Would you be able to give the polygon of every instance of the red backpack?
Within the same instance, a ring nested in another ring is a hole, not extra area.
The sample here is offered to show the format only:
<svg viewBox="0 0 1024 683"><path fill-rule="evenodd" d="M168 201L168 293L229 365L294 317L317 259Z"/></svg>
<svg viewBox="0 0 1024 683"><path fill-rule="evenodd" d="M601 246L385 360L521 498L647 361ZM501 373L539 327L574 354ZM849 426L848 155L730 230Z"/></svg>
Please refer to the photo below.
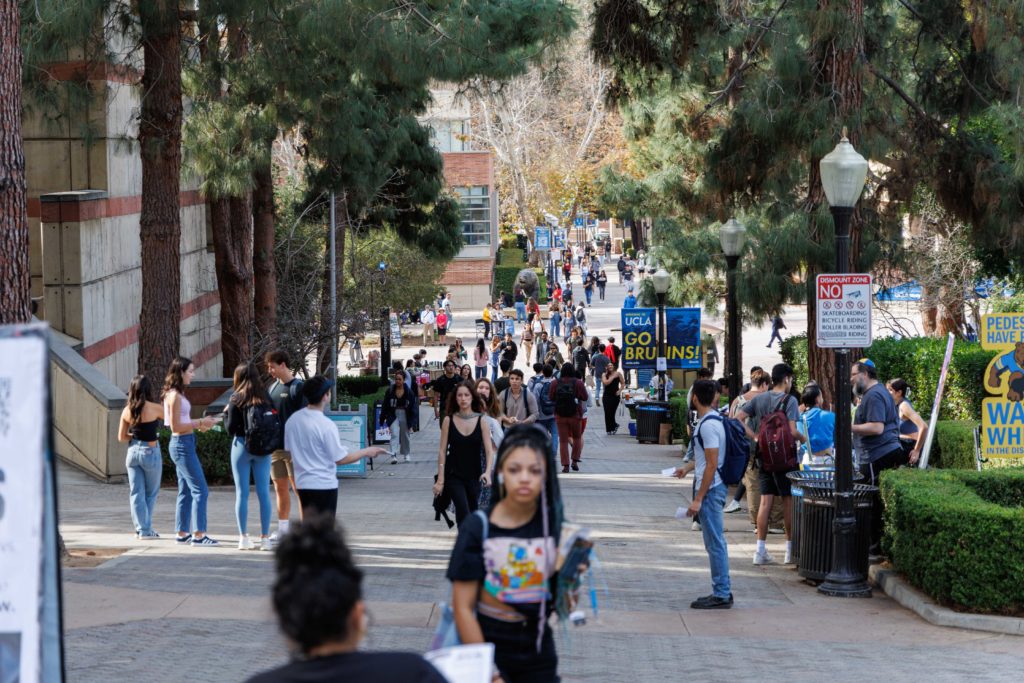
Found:
<svg viewBox="0 0 1024 683"><path fill-rule="evenodd" d="M781 400L774 410L761 419L758 431L757 447L762 469L767 472L786 472L799 468L796 445L784 407L790 397L787 393Z"/></svg>

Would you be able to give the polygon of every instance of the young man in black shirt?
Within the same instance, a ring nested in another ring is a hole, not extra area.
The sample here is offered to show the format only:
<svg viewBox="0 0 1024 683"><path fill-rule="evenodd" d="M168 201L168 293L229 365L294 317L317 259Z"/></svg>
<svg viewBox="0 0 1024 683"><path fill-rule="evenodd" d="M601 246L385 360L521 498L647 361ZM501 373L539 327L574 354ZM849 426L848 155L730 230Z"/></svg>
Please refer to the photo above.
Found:
<svg viewBox="0 0 1024 683"><path fill-rule="evenodd" d="M454 361L450 360L446 360L443 365L444 375L441 376L425 385L426 387L434 390L437 397L437 401L435 407L435 418L441 421L445 418L447 402L450 393L463 381L456 373L456 365Z"/></svg>
<svg viewBox="0 0 1024 683"><path fill-rule="evenodd" d="M306 403L302 393L303 381L295 377L290 367L290 358L286 351L279 349L266 353L264 360L268 374L275 380L269 389L270 396L281 422L281 443L284 443L285 424L291 415L304 407ZM290 500L289 485L296 490L291 454L282 447L271 454L271 478L274 486L278 516L278 529L269 537L269 543L260 547L270 551L276 543L288 530L291 505Z"/></svg>

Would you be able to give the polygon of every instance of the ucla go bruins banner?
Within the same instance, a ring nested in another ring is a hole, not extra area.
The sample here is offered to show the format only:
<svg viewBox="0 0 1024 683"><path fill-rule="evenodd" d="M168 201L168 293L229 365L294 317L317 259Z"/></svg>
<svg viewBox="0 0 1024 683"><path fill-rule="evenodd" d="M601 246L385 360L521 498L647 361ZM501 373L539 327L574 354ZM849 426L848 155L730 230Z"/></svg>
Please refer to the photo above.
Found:
<svg viewBox="0 0 1024 683"><path fill-rule="evenodd" d="M672 369L698 369L701 365L700 308L666 308L665 312L667 368ZM657 357L657 308L634 308L621 310L623 338L622 355L622 367L630 369L655 369Z"/></svg>
<svg viewBox="0 0 1024 683"><path fill-rule="evenodd" d="M983 401L981 445L983 458L1024 458L1024 313L986 314L982 319L981 340L983 349L999 352L986 369L983 382L986 391L990 396Z"/></svg>

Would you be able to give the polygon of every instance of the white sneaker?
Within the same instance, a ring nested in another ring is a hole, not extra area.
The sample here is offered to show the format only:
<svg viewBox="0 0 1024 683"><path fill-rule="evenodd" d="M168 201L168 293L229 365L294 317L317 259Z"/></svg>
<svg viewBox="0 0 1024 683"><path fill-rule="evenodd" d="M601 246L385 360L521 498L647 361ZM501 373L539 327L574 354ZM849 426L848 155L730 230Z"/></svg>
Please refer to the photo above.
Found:
<svg viewBox="0 0 1024 683"><path fill-rule="evenodd" d="M411 463L412 462L410 454L406 454L404 457L404 462L409 463Z"/></svg>
<svg viewBox="0 0 1024 683"><path fill-rule="evenodd" d="M694 520L691 526L691 530L696 531L700 531L701 529L701 525L698 521Z"/></svg>
<svg viewBox="0 0 1024 683"><path fill-rule="evenodd" d="M398 459L397 454L393 453L391 455L390 464L394 465L398 463Z"/></svg>
<svg viewBox="0 0 1024 683"><path fill-rule="evenodd" d="M252 542L246 533L239 537L238 546L238 550L252 550L253 546Z"/></svg>
<svg viewBox="0 0 1024 683"><path fill-rule="evenodd" d="M264 551L273 551L277 544L276 537L272 536L267 538L261 539L259 550Z"/></svg>
<svg viewBox="0 0 1024 683"><path fill-rule="evenodd" d="M792 554L792 550L786 550L784 558L784 564L788 565L793 564Z"/></svg>
<svg viewBox="0 0 1024 683"><path fill-rule="evenodd" d="M726 504L723 509L723 513L730 513L739 511L741 509L739 502L734 499Z"/></svg>
<svg viewBox="0 0 1024 683"><path fill-rule="evenodd" d="M753 565L761 565L774 564L775 562L774 558L766 551L762 553L755 552L753 560Z"/></svg>

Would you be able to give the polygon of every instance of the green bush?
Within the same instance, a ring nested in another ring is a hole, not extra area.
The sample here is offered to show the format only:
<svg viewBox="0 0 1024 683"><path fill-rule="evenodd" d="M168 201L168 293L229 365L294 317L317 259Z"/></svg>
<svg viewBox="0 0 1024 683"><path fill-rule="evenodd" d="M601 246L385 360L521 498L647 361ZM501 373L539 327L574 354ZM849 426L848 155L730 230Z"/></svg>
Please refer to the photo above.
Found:
<svg viewBox="0 0 1024 683"><path fill-rule="evenodd" d="M209 485L233 485L233 478L230 460L230 452L233 437L222 431L195 432L197 455ZM158 437L163 458L162 483L165 485L177 483L176 469L169 456L168 446L171 434L169 428L160 430Z"/></svg>
<svg viewBox="0 0 1024 683"><path fill-rule="evenodd" d="M388 382L382 380L379 375L370 375L368 376L342 376L338 378L337 385L337 390L338 394L345 394L351 396L358 396L375 393L380 387L384 386Z"/></svg>
<svg viewBox="0 0 1024 683"><path fill-rule="evenodd" d="M984 612L1014 614L1024 607L1024 487L1024 468L975 471L899 469L882 473L881 493L885 508L885 533L882 546L897 568L911 583L943 604Z"/></svg>
<svg viewBox="0 0 1024 683"><path fill-rule="evenodd" d="M669 405L670 417L673 428L672 433L673 439L685 446L688 445L689 437L687 427L688 411L686 401L686 393L684 390L681 396L672 391L668 400Z"/></svg>
<svg viewBox="0 0 1024 683"><path fill-rule="evenodd" d="M496 259L497 264L502 265L513 265L522 268L522 263L526 261L526 256L524 250L513 245L512 247L504 247L497 252Z"/></svg>
<svg viewBox="0 0 1024 683"><path fill-rule="evenodd" d="M807 382L809 378L807 336L806 332L788 337L783 340L781 354L783 362L793 368L796 386L803 387Z"/></svg>
<svg viewBox="0 0 1024 683"><path fill-rule="evenodd" d="M926 421L930 416L946 346L946 339L923 337L898 339L889 337L877 340L863 354L875 362L881 382L902 377L912 386L911 402ZM979 420L985 392L983 386L984 371L996 352L983 350L980 344L957 340L954 347L944 393L940 417L945 420ZM807 335L795 335L783 341L782 359L794 368L797 379L801 386L808 379Z"/></svg>
<svg viewBox="0 0 1024 683"><path fill-rule="evenodd" d="M929 457L929 466L945 469L976 470L976 465L973 431L976 423L969 421L950 421L937 421L932 448Z"/></svg>
<svg viewBox="0 0 1024 683"><path fill-rule="evenodd" d="M627 254L632 251L633 247L631 239L627 238L622 240L622 253Z"/></svg>

